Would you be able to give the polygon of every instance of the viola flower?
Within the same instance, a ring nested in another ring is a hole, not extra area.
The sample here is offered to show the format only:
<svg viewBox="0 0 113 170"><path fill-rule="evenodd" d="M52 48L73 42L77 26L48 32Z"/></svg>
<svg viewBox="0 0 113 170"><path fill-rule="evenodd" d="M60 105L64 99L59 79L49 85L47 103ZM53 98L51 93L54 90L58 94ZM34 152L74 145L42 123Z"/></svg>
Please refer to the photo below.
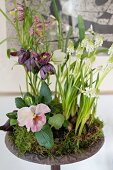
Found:
<svg viewBox="0 0 113 170"><path fill-rule="evenodd" d="M63 64L64 63L66 59L65 60L66 54L67 53L62 52L60 48L59 50L55 50L53 53L52 60L56 65Z"/></svg>
<svg viewBox="0 0 113 170"><path fill-rule="evenodd" d="M53 65L48 63L48 64L41 67L40 71L40 75L43 81L44 80L46 79L46 75L48 74L52 74L51 75L55 73L55 69Z"/></svg>
<svg viewBox="0 0 113 170"><path fill-rule="evenodd" d="M30 128L32 132L37 132L41 130L46 122L46 118L45 114L51 111L49 107L46 105L42 103L40 104L39 104L36 106L24 107L18 110L17 115L17 119L19 126L24 127L22 126L26 126L28 133L30 130Z"/></svg>
<svg viewBox="0 0 113 170"><path fill-rule="evenodd" d="M24 19L24 6L20 3L18 3L17 6L18 7L10 11L10 14L15 14L16 10L18 13L18 19L19 21L23 21Z"/></svg>

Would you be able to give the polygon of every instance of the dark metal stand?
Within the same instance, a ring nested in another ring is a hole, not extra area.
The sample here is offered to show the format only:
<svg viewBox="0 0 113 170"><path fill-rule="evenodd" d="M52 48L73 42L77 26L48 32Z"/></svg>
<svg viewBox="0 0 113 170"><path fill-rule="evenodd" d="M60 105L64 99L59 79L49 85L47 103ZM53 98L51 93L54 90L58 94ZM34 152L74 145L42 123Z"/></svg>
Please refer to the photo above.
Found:
<svg viewBox="0 0 113 170"><path fill-rule="evenodd" d="M51 170L60 170L60 165L51 165Z"/></svg>

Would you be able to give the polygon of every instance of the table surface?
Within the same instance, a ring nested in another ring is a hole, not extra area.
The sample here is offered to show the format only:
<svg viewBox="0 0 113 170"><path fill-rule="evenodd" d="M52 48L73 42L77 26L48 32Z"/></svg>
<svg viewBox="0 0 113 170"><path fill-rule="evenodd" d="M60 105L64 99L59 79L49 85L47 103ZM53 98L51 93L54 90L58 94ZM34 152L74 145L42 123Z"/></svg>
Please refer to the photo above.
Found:
<svg viewBox="0 0 113 170"><path fill-rule="evenodd" d="M113 168L113 96L111 95L107 95L103 96L100 96L98 106L97 113L99 117L104 120L104 124L105 124L104 130L105 138L106 138L104 146L102 148L97 154L90 158L86 160L76 163L68 165L65 165L61 166L61 170L107 170L112 170ZM6 169L13 170L38 170L50 170L50 166L46 165L41 165L28 162L19 159L9 152L5 146L4 140L5 134L4 132L0 132L0 170L8 170ZM7 117L5 115L5 113L9 112L15 109L14 97L9 97L5 96L7 97L0 97L0 125L2 125L7 119Z"/></svg>

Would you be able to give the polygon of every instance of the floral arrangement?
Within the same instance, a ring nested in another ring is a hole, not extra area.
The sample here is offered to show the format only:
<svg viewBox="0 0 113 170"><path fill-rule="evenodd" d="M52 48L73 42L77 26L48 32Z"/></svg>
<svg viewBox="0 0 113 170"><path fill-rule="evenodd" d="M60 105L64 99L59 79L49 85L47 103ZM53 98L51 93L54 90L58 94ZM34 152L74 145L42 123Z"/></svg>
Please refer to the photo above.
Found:
<svg viewBox="0 0 113 170"><path fill-rule="evenodd" d="M101 48L103 43L103 37L100 35L94 32L92 26L85 32L83 20L81 16L78 17L79 38L76 40L72 38L73 31L71 25L68 32L64 32L64 25L59 14L55 1L53 0L53 5L56 16L50 16L46 19L39 12L32 9L32 7L28 7L25 0L21 4L14 0L14 9L10 10L10 14L15 16L14 20L11 20L0 8L0 11L10 22L15 29L21 48L17 50L13 48L7 50L8 57L18 57L17 65L23 66L26 76L26 93L21 92L22 96L15 99L17 110L7 113L8 121L6 124L0 127L1 130L12 131L12 138L19 151L23 153L31 150L40 154L56 154L56 155L76 152L76 150L86 147L90 143L96 140L103 135L102 129L103 127L103 122L96 117L96 111L100 85L109 72L113 69L113 44L108 51L108 49ZM103 52L107 53L107 50L109 55L107 65L95 67L94 64L97 54ZM50 35L51 29L55 24L56 28L56 35L57 41L50 41ZM51 84L55 85L54 91L51 90ZM51 47L51 42L52 44L56 43L55 47Z"/></svg>

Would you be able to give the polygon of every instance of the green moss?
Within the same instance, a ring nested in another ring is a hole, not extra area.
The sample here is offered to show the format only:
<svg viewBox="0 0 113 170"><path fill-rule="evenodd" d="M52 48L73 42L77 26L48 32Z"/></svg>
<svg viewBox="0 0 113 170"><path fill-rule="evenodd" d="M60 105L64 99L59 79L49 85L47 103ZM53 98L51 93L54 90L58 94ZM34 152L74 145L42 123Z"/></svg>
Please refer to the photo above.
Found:
<svg viewBox="0 0 113 170"><path fill-rule="evenodd" d="M57 102L59 101L53 100L52 101L49 106L50 106L51 110L51 113L54 114L60 114L58 113L62 114L63 112L62 104L60 103Z"/></svg>
<svg viewBox="0 0 113 170"><path fill-rule="evenodd" d="M26 128L24 127L20 127L16 126L14 129L13 134L13 140L19 151L19 153L23 154L31 150L33 144L35 139L33 133L31 132L27 132Z"/></svg>
<svg viewBox="0 0 113 170"><path fill-rule="evenodd" d="M35 153L40 155L45 156L45 155L50 157L54 156L65 155L72 153L81 152L88 147L93 143L103 136L102 127L103 129L103 122L101 122L98 118L93 120L95 121L90 125L86 125L85 129L81 136L81 137L77 138L79 137L75 135L75 131L73 130L70 132L69 132L64 128L62 127L61 129L57 130L56 131L53 127L52 129L54 136L54 147L51 149L47 149L39 145L36 140L33 133L31 132L28 133L26 129L27 128L15 126L13 133L12 138L15 144L19 151L19 153L23 154L27 152L30 152ZM77 142L78 138L80 140L80 144L78 149Z"/></svg>

